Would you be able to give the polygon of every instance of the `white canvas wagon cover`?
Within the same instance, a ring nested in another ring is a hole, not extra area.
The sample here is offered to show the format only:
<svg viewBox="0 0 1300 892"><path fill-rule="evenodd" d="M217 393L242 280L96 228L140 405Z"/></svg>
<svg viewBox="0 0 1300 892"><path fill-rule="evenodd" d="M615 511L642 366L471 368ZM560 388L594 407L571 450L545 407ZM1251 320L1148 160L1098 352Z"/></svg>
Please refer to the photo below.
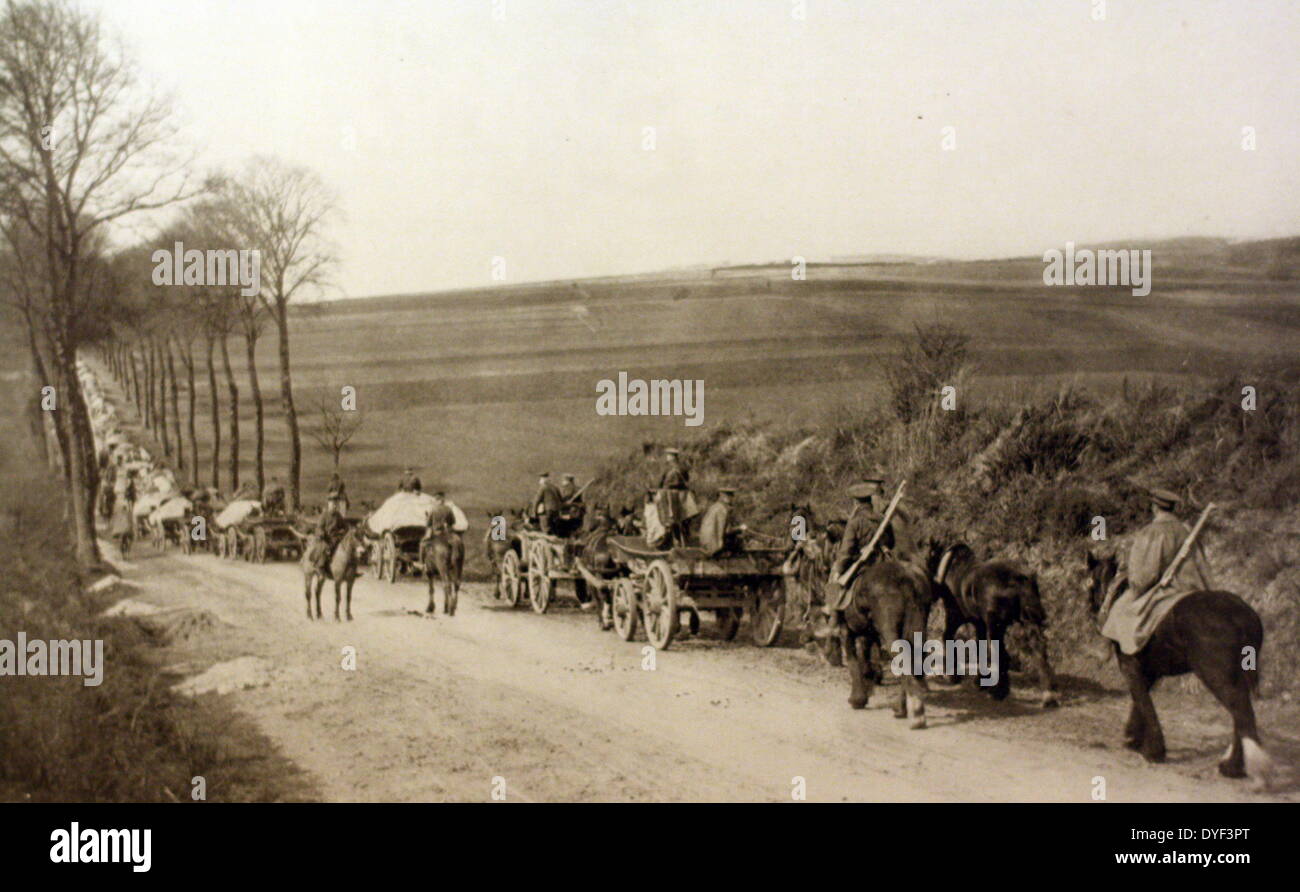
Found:
<svg viewBox="0 0 1300 892"><path fill-rule="evenodd" d="M429 513L435 504L435 499L426 493L399 492L391 496L370 516L367 522L370 531L376 535L403 527L412 526L425 526ZM453 528L461 533L468 528L468 522L462 511L448 500L447 505L452 510L455 520Z"/></svg>

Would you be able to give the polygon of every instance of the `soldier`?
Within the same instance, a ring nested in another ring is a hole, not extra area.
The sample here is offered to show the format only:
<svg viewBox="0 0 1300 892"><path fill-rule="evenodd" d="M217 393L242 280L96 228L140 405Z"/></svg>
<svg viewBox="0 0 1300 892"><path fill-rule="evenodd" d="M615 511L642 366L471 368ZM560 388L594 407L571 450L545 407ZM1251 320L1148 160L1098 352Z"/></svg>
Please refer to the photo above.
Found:
<svg viewBox="0 0 1300 892"><path fill-rule="evenodd" d="M576 483L576 476L571 473L565 473L562 479L562 483L559 488L559 493L563 502L568 503L578 502L582 499L578 492L578 487Z"/></svg>
<svg viewBox="0 0 1300 892"><path fill-rule="evenodd" d="M1102 634L1118 643L1123 653L1133 655L1144 647L1158 624L1178 600L1191 592L1211 589L1203 549L1196 543L1167 586L1156 590L1156 586L1191 532L1174 512L1179 502L1177 494L1162 488L1151 488L1149 492L1153 520L1133 535L1127 555L1127 579L1118 576L1102 610L1104 617Z"/></svg>
<svg viewBox="0 0 1300 892"><path fill-rule="evenodd" d="M556 528L562 501L559 491L551 482L549 472L544 472L539 475L539 480L537 493L533 500L532 505L540 529L543 533L552 534Z"/></svg>
<svg viewBox="0 0 1300 892"><path fill-rule="evenodd" d="M399 492L410 492L419 493L422 489L422 485L420 479L416 476L413 467L406 467L397 487Z"/></svg>
<svg viewBox="0 0 1300 892"><path fill-rule="evenodd" d="M423 538L430 539L436 534L447 532L453 532L455 521L455 515L452 509L445 499L445 491L439 490L430 494L434 502L426 517L426 531Z"/></svg>
<svg viewBox="0 0 1300 892"><path fill-rule="evenodd" d="M341 514L345 514L349 507L349 503L345 485L337 471L332 474L328 490L326 502L327 506L334 506Z"/></svg>
<svg viewBox="0 0 1300 892"><path fill-rule="evenodd" d="M563 477L563 481L558 490L561 501L559 516L562 522L562 535L568 536L581 529L585 511L585 507L582 501L582 493L576 483L576 476L571 473L565 473Z"/></svg>
<svg viewBox="0 0 1300 892"><path fill-rule="evenodd" d="M278 476L272 476L263 491L261 502L262 513L267 516L282 513L284 506L285 495L284 488Z"/></svg>
<svg viewBox="0 0 1300 892"><path fill-rule="evenodd" d="M827 615L826 636L844 642L844 612L849 602L852 584L840 585L839 578L859 557L863 548L871 541L883 518L883 478L869 478L849 488L848 494L857 501L839 543L826 587L824 609ZM920 557L908 529L909 522L900 504L867 563L875 563L883 553L892 553L896 559L915 564ZM840 648L828 647L827 654L833 665L840 665Z"/></svg>
<svg viewBox="0 0 1300 892"><path fill-rule="evenodd" d="M341 514L333 503L327 503L326 507L317 523L316 531L320 540L315 555L314 564L319 572L327 575L330 561L339 542L347 530L347 525Z"/></svg>
<svg viewBox="0 0 1300 892"><path fill-rule="evenodd" d="M689 488L689 469L680 457L680 450L668 447L665 451L666 467L659 481L659 493L656 504L660 514L660 520L669 533L671 542L680 545L686 544L686 524L697 512L693 496Z"/></svg>
<svg viewBox="0 0 1300 892"><path fill-rule="evenodd" d="M732 505L736 488L731 486L720 486L717 498L706 510L699 525L699 536L700 546L707 555L714 556L734 545L735 530L729 526Z"/></svg>

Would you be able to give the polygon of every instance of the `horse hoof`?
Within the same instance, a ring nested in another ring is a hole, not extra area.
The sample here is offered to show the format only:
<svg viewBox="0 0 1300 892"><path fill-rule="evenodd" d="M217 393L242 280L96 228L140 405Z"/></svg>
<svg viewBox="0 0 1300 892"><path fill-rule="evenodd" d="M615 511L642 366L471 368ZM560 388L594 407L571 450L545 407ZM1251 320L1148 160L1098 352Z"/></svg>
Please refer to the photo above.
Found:
<svg viewBox="0 0 1300 892"><path fill-rule="evenodd" d="M909 726L911 730L921 730L927 728L927 721L925 717L918 717L911 722Z"/></svg>
<svg viewBox="0 0 1300 892"><path fill-rule="evenodd" d="M1146 752L1147 751L1142 752L1143 758L1148 762L1154 764L1164 763L1166 759L1166 754L1164 750L1158 750L1160 751Z"/></svg>
<svg viewBox="0 0 1300 892"><path fill-rule="evenodd" d="M1042 698L1041 707L1045 709L1059 707L1059 701L1055 693L1048 693Z"/></svg>
<svg viewBox="0 0 1300 892"><path fill-rule="evenodd" d="M907 718L907 713L905 709L894 709L892 713L893 717L897 719L902 719Z"/></svg>
<svg viewBox="0 0 1300 892"><path fill-rule="evenodd" d="M850 697L848 701L851 707L856 710L864 709L868 703L868 698L861 698L861 699Z"/></svg>
<svg viewBox="0 0 1300 892"><path fill-rule="evenodd" d="M1227 760L1218 762L1218 770L1221 775L1228 778L1238 779L1246 777L1247 773L1239 763L1235 765L1230 761Z"/></svg>

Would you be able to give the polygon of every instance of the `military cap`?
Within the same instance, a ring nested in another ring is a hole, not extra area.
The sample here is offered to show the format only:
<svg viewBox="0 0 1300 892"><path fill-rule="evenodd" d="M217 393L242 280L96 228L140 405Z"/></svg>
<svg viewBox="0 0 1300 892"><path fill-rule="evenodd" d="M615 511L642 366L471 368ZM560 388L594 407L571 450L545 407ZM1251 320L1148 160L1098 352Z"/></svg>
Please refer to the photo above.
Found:
<svg viewBox="0 0 1300 892"><path fill-rule="evenodd" d="M1180 497L1174 492L1168 489L1157 487L1152 487L1148 489L1148 493L1153 503L1162 508L1167 510L1172 509L1180 502Z"/></svg>
<svg viewBox="0 0 1300 892"><path fill-rule="evenodd" d="M564 479L569 480L576 480L576 475L572 473L566 473L562 475Z"/></svg>
<svg viewBox="0 0 1300 892"><path fill-rule="evenodd" d="M675 447L669 447L664 449L664 453L667 455L680 455L681 450Z"/></svg>
<svg viewBox="0 0 1300 892"><path fill-rule="evenodd" d="M867 499L876 493L884 482L880 479L868 478L848 488L848 494L855 499Z"/></svg>

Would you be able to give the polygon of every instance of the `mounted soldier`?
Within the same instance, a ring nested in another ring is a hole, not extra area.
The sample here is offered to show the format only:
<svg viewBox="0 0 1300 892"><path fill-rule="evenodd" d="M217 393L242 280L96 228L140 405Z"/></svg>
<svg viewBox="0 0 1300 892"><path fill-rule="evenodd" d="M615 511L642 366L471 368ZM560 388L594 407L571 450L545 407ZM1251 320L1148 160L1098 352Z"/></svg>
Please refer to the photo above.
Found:
<svg viewBox="0 0 1300 892"><path fill-rule="evenodd" d="M845 623L844 612L851 598L852 580L845 584L840 583L840 578L861 555L862 550L870 543L884 519L885 504L883 477L873 477L851 486L847 492L856 502L839 543L826 587L824 610L828 616L825 637L843 642ZM900 503L880 537L873 552L866 558L865 565L870 566L886 555L907 563L914 563L925 569L910 531L909 520ZM833 664L839 665L840 649L828 647L827 654Z"/></svg>
<svg viewBox="0 0 1300 892"><path fill-rule="evenodd" d="M337 509L340 514L346 514L350 506L345 485L339 473L335 471L332 475L327 493L326 503L327 507L332 506Z"/></svg>
<svg viewBox="0 0 1300 892"><path fill-rule="evenodd" d="M317 540L313 557L313 564L321 575L328 577L330 561L339 543L349 527L342 515L333 503L327 504L318 521L315 529Z"/></svg>
<svg viewBox="0 0 1300 892"><path fill-rule="evenodd" d="M1205 554L1200 544L1196 542L1167 585L1157 586L1190 535L1190 530L1174 513L1180 501L1177 494L1167 489L1151 488L1148 492L1153 520L1133 534L1127 553L1127 574L1116 576L1101 612L1104 618L1102 634L1117 643L1124 654L1135 654L1143 648L1160 621L1177 602L1191 592L1210 590Z"/></svg>

